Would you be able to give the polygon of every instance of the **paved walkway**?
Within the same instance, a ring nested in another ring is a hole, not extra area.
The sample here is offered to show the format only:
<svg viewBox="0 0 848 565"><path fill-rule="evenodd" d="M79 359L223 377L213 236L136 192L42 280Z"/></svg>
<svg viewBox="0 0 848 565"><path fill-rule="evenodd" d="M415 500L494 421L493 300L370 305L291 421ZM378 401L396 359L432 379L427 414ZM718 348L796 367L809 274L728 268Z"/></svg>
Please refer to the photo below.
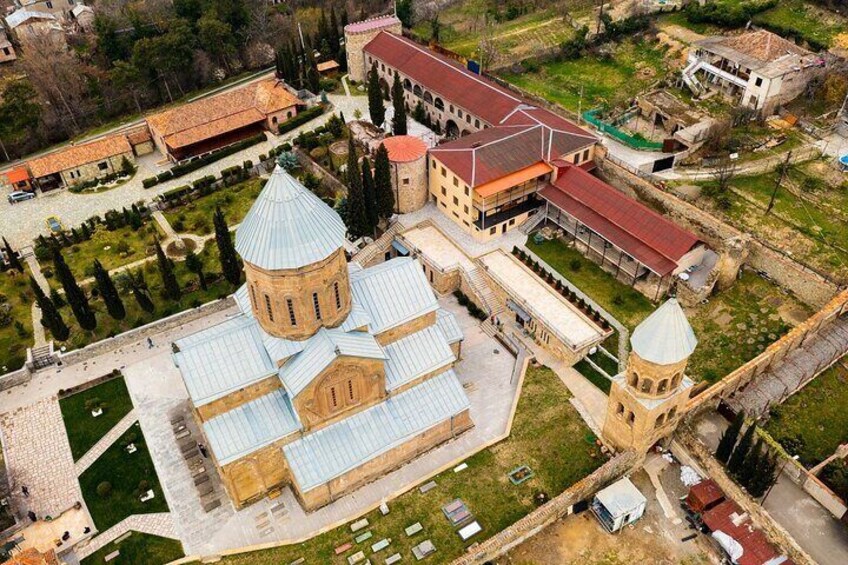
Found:
<svg viewBox="0 0 848 565"><path fill-rule="evenodd" d="M54 395L23 407L19 407L0 416L0 431L8 476L14 501L13 506L24 514L30 509L40 518L48 516L56 517L79 501L83 501L58 401ZM23 485L29 489L29 497L24 498L21 492Z"/></svg>
<svg viewBox="0 0 848 565"><path fill-rule="evenodd" d="M76 474L79 476L87 469L135 423L138 419L134 408L125 416L87 452L78 460L75 463Z"/></svg>
<svg viewBox="0 0 848 565"><path fill-rule="evenodd" d="M86 545L75 549L75 553L80 560L84 559L128 532L132 531L179 540L171 513L151 513L149 514L138 514L130 516L94 538Z"/></svg>

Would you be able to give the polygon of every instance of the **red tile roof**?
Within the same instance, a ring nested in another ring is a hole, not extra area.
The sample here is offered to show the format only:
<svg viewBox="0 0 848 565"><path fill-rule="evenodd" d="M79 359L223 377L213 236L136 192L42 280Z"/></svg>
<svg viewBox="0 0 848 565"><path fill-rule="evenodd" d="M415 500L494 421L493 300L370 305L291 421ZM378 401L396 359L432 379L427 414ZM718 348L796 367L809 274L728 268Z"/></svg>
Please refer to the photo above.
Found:
<svg viewBox="0 0 848 565"><path fill-rule="evenodd" d="M368 19L362 21L349 24L344 28L345 33L364 33L389 26L401 24L400 20L394 15L385 16Z"/></svg>
<svg viewBox="0 0 848 565"><path fill-rule="evenodd" d="M579 167L569 166L560 170L557 181L540 190L538 194L555 206L571 215L659 275L664 276L672 273L682 257L701 242L697 237L635 200L625 195Z"/></svg>
<svg viewBox="0 0 848 565"><path fill-rule="evenodd" d="M436 97L441 97L446 105L453 104L466 110L492 125L498 124L524 102L516 95L469 71L456 62L440 55L408 39L383 31L365 46L364 51L370 55L401 71Z"/></svg>
<svg viewBox="0 0 848 565"><path fill-rule="evenodd" d="M10 184L16 184L20 182L29 180L30 178L29 172L26 167L19 167L14 169L9 170L4 173L7 179Z"/></svg>
<svg viewBox="0 0 848 565"><path fill-rule="evenodd" d="M764 565L771 560L781 556L780 554L761 531L755 528L748 515L732 500L727 500L702 515L702 520L711 532L721 531L731 537L742 546L743 553L738 561L739 565ZM780 565L791 565L792 562L787 559Z"/></svg>
<svg viewBox="0 0 848 565"><path fill-rule="evenodd" d="M383 140L382 145L386 147L389 156L389 160L393 162L407 162L414 161L424 156L427 151L427 146L421 139L411 136L406 135L388 137Z"/></svg>
<svg viewBox="0 0 848 565"><path fill-rule="evenodd" d="M70 146L28 161L27 165L34 178L39 178L47 175L64 171L90 163L102 161L114 156L131 153L132 149L125 135L117 134L89 142Z"/></svg>

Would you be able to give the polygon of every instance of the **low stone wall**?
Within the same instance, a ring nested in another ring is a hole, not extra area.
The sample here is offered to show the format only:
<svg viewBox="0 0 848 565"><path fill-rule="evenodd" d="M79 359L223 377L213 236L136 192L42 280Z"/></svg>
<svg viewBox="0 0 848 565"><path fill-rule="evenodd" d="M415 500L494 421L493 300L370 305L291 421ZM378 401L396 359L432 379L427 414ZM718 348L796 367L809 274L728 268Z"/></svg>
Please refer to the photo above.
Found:
<svg viewBox="0 0 848 565"><path fill-rule="evenodd" d="M83 362L113 350L150 337L154 337L158 334L214 313L223 311L236 305L233 297L229 297L213 301L192 309L181 312L168 317L128 331L111 338L107 338L80 349L63 354L59 356L61 362L65 365L70 365Z"/></svg>
<svg viewBox="0 0 848 565"><path fill-rule="evenodd" d="M305 169L318 177L325 186L330 189L336 194L347 194L347 187L328 171L312 159L310 158L308 154L299 148L295 148L294 153L301 165Z"/></svg>
<svg viewBox="0 0 848 565"><path fill-rule="evenodd" d="M558 520L570 515L574 504L588 499L595 493L631 471L641 462L642 458L636 452L626 451L615 456L591 474L577 482L555 498L482 543L469 549L465 555L454 560L451 565L466 565L479 564L493 560L529 539Z"/></svg>
<svg viewBox="0 0 848 565"><path fill-rule="evenodd" d="M0 376L0 392L4 391L19 385L27 383L31 380L32 374L25 366L15 371L10 372Z"/></svg>
<svg viewBox="0 0 848 565"><path fill-rule="evenodd" d="M814 307L820 307L827 303L838 290L838 286L818 273L792 259L782 252L772 248L757 240L751 240L749 250L748 263L751 267L764 274L780 286L791 292L805 303Z"/></svg>
<svg viewBox="0 0 848 565"><path fill-rule="evenodd" d="M798 565L818 565L815 561L799 546L788 532L774 520L768 512L756 501L746 493L729 477L724 468L713 456L707 447L688 429L681 426L677 435L678 440L698 462L709 477L713 479L729 498L733 499L742 509L750 515L755 526L763 531L767 538L785 553Z"/></svg>

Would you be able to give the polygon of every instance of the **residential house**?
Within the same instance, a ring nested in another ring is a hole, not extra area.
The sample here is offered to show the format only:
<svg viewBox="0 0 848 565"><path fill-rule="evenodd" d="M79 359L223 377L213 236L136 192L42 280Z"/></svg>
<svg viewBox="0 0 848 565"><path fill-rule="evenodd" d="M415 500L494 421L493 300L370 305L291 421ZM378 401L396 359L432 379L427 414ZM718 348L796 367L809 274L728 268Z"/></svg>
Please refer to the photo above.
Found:
<svg viewBox="0 0 848 565"><path fill-rule="evenodd" d="M0 63L4 63L11 62L17 59L17 56L14 47L7 37L5 30L0 30Z"/></svg>
<svg viewBox="0 0 848 565"><path fill-rule="evenodd" d="M31 160L25 163L30 172L33 184L43 191L66 187L97 179L121 170L124 157L132 163L135 159L132 148L125 135L114 135L78 145L73 145Z"/></svg>

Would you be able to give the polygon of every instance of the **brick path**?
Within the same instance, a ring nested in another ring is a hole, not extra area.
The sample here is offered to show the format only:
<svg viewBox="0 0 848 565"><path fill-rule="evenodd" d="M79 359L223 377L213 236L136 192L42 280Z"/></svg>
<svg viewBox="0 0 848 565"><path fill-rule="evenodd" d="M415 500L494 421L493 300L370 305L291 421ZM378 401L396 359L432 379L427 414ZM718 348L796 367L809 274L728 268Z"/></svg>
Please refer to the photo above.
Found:
<svg viewBox="0 0 848 565"><path fill-rule="evenodd" d="M174 526L172 515L168 513L152 513L148 514L138 514L130 516L94 538L86 546L77 546L75 553L80 560L84 559L126 533L132 531L175 539L179 539Z"/></svg>
<svg viewBox="0 0 848 565"><path fill-rule="evenodd" d="M135 409L133 409L125 416L87 452L75 463L76 473L79 477L89 467L138 420Z"/></svg>
<svg viewBox="0 0 848 565"><path fill-rule="evenodd" d="M0 430L9 478L13 489L14 507L34 511L39 517L57 516L78 502L83 500L79 485L58 402L56 396L42 399L28 406L0 415ZM27 486L30 494L27 499L21 495L21 486Z"/></svg>

